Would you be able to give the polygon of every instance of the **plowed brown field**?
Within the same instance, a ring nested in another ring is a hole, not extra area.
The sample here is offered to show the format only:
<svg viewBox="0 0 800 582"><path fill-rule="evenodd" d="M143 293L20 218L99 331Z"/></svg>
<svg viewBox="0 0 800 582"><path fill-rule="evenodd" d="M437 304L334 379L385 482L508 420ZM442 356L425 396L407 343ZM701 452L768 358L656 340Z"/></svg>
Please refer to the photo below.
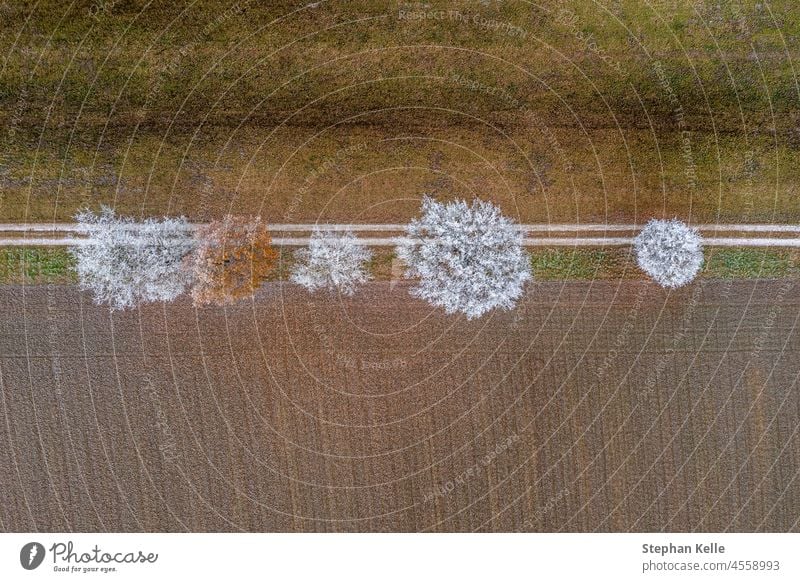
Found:
<svg viewBox="0 0 800 582"><path fill-rule="evenodd" d="M408 296L404 284L373 283L351 300L309 295L292 287L271 283L254 300L229 309L195 310L186 302L111 315L73 287L0 287L0 492L0 530L82 531L417 531L523 530L527 531L800 530L800 389L799 281L704 281L670 294L642 281L536 283L518 310L471 322L447 316Z"/></svg>

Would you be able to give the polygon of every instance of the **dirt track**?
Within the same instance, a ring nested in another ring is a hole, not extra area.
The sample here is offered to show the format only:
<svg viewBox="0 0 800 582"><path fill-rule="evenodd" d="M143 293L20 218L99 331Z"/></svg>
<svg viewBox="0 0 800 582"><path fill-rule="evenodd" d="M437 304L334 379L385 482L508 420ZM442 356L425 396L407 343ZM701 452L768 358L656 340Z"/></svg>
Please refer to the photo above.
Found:
<svg viewBox="0 0 800 582"><path fill-rule="evenodd" d="M294 531L521 530L531 531L722 530L800 531L800 330L800 280L771 282L705 282L668 294L644 282L546 283L535 285L518 311L473 322L446 316L407 296L404 284L373 283L352 300L325 299L273 283L255 301L227 310L193 310L187 302L110 316L73 287L0 287L0 389L0 530Z"/></svg>
<svg viewBox="0 0 800 582"><path fill-rule="evenodd" d="M540 233L536 237L524 236L522 245L543 247L566 246L573 247L584 246L599 247L632 245L633 237L641 230L641 225L629 224L522 224L515 227L527 234ZM792 224L731 224L717 225L696 225L704 237L703 241L706 246L742 247L800 247L800 239L796 235L800 230L800 226ZM310 233L320 227L330 231L351 231L360 233L358 239L361 244L386 247L398 245L403 239L401 235L406 225L398 224L269 224L271 234L295 234L293 237L279 236L272 239L274 244L281 246L308 246ZM0 223L0 246L77 246L88 242L75 223L25 224ZM738 234L733 237L720 237L719 232ZM627 234L627 236L610 236L609 233ZM752 233L760 233L767 236L754 237ZM552 237L551 233L559 233L563 236Z"/></svg>

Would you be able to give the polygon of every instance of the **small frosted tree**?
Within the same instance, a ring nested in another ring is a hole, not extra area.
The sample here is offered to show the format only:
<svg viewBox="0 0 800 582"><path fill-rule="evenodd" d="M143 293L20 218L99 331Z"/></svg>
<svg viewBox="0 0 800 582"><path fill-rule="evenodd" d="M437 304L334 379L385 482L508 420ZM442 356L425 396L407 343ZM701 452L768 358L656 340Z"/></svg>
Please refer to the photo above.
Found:
<svg viewBox="0 0 800 582"><path fill-rule="evenodd" d="M676 219L670 220L650 220L634 241L634 249L636 253L638 265L658 284L667 288L677 288L687 284L695 278L703 263L702 239L697 230Z"/></svg>
<svg viewBox="0 0 800 582"><path fill-rule="evenodd" d="M463 200L445 204L437 202L427 196L422 200L422 217L412 220L406 229L407 239L397 247L397 256L407 264L406 277L418 279L418 283L412 290L412 294L444 309L447 314L462 313L469 319L479 317L494 309L511 309L522 294L524 285L531 277L529 255L522 249L522 235L509 218L503 216L498 208L489 202L476 201L470 206Z"/></svg>
<svg viewBox="0 0 800 582"><path fill-rule="evenodd" d="M279 253L273 248L268 228L259 218L226 215L222 220L214 221L196 230L197 248L188 261L194 280L192 296L195 305L223 305L251 296L276 268Z"/></svg>
<svg viewBox="0 0 800 582"><path fill-rule="evenodd" d="M138 223L130 218L118 217L112 209L104 207L98 215L86 209L77 214L78 231L86 235L87 239L83 245L70 249L77 262L76 268L81 288L92 292L96 303L107 304L113 309L124 309L151 302L172 300L182 293L190 281L190 274L181 268L183 259L193 249L193 240L190 228L185 218L164 218L160 220L149 218Z"/></svg>
<svg viewBox="0 0 800 582"><path fill-rule="evenodd" d="M352 295L358 286L369 280L370 276L366 269L366 262L372 257L372 253L363 245L359 244L352 232L338 233L316 230L312 235L308 249L301 249L295 252L296 263L292 267L291 280L312 292L321 289Z"/></svg>

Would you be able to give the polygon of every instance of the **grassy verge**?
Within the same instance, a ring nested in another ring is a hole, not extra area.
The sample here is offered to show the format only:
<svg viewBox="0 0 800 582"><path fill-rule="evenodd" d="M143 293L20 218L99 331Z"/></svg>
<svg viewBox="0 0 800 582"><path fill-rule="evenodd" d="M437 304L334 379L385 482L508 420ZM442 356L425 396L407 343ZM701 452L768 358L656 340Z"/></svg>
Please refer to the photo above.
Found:
<svg viewBox="0 0 800 582"><path fill-rule="evenodd" d="M705 267L703 272L704 276L718 278L774 278L800 276L800 251L794 250L783 250L736 248L726 248L724 249L714 249L707 251Z"/></svg>
<svg viewBox="0 0 800 582"><path fill-rule="evenodd" d="M642 279L646 276L638 268L634 257L628 249L613 249L609 250L587 249L566 250L558 249L535 250L531 254L532 267L535 278L541 280L553 280ZM705 262L700 276L704 278L717 279L746 279L795 277L800 276L800 251L792 250L749 248L708 248L705 253Z"/></svg>
<svg viewBox="0 0 800 582"><path fill-rule="evenodd" d="M638 269L634 258L628 249L537 249L530 252L533 275L536 280L599 280L644 279L645 275ZM707 250L701 277L715 279L743 279L800 277L800 250L725 248ZM0 248L0 284L22 284L74 283L77 279L74 269L74 259L67 249L59 248ZM387 281L401 277L402 269L396 264L393 250L384 248L377 248L368 267L375 281ZM292 251L282 248L278 267L268 280L273 281L288 280L293 259Z"/></svg>
<svg viewBox="0 0 800 582"><path fill-rule="evenodd" d="M74 259L67 249L59 247L51 248L0 248L0 284L41 284L74 283L77 279L74 267Z"/></svg>
<svg viewBox="0 0 800 582"><path fill-rule="evenodd" d="M532 269L534 278L538 280L586 280L628 278L637 276L637 271L633 269L634 265L630 259L628 251L619 250L577 249L564 250L560 249L544 249L532 251L531 256Z"/></svg>

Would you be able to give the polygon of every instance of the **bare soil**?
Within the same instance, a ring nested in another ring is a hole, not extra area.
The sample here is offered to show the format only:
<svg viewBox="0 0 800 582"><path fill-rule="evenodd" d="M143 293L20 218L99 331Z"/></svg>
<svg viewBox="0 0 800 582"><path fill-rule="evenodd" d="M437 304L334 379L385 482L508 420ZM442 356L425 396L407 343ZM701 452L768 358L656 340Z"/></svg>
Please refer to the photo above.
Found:
<svg viewBox="0 0 800 582"><path fill-rule="evenodd" d="M195 310L186 302L111 315L72 286L0 286L0 492L0 529L7 531L470 531L474 530L577 531L800 531L800 391L800 350L798 281L704 281L671 294L639 281L552 282L535 284L518 310L471 322L447 316L408 296L405 283L374 282L352 300L310 295L279 283L268 284L254 300L228 308Z"/></svg>

